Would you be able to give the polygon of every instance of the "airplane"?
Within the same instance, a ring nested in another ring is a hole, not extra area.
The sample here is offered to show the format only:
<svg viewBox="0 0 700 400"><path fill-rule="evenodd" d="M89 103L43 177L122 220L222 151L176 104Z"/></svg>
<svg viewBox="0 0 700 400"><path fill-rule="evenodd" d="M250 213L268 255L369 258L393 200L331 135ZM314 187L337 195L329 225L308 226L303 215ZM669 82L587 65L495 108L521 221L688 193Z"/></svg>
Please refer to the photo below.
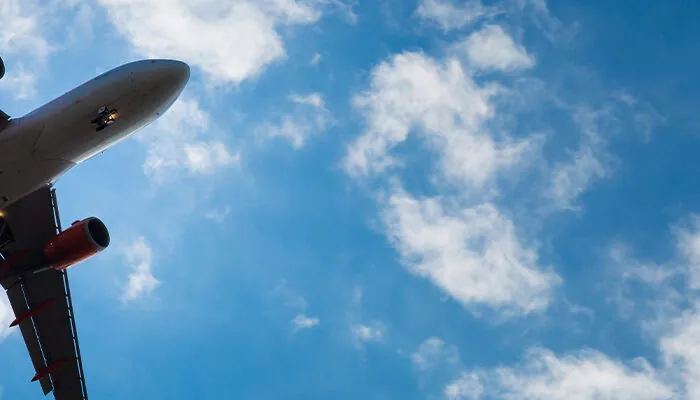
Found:
<svg viewBox="0 0 700 400"><path fill-rule="evenodd" d="M68 229L62 230L54 184L64 174L72 168L98 154L162 116L174 103L190 80L190 67L184 62L166 59L147 59L126 64L102 74L22 117L12 118L0 110L0 283L5 290L15 317L10 327L19 326L36 373L31 381L38 381L45 395L52 392L56 400L87 399L87 392L68 278L67 269L103 251L110 243L109 230L99 218L90 217L74 222ZM0 80L5 73L5 64L0 57Z"/></svg>

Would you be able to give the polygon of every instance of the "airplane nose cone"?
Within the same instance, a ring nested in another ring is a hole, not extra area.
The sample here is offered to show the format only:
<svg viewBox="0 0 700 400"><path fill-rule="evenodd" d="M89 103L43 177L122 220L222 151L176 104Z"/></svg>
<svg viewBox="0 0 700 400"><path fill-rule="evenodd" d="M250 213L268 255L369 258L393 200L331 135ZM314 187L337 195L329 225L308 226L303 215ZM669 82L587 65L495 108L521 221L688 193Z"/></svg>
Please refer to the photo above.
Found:
<svg viewBox="0 0 700 400"><path fill-rule="evenodd" d="M172 87L178 93L182 91L189 80L190 76L190 69L189 65L181 61L173 60L158 60L157 64L158 64L157 68L161 77L167 87Z"/></svg>
<svg viewBox="0 0 700 400"><path fill-rule="evenodd" d="M185 63L181 61L165 59L147 60L148 65L147 70L148 81L155 83L156 87L154 94L158 99L157 101L160 105L155 113L156 116L160 116L172 106L184 89L188 82L190 77L190 67Z"/></svg>

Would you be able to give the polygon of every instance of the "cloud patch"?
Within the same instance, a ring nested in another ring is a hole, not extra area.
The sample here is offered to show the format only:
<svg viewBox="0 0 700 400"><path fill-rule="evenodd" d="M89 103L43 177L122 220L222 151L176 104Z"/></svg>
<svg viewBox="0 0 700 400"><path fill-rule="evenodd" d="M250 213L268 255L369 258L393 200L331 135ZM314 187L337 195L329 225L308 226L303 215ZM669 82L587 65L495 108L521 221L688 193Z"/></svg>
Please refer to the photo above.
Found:
<svg viewBox="0 0 700 400"><path fill-rule="evenodd" d="M416 15L423 19L437 24L445 32L466 27L470 25L489 14L490 10L482 4L481 0L470 0L455 2L451 0L422 0L416 10Z"/></svg>
<svg viewBox="0 0 700 400"><path fill-rule="evenodd" d="M497 208L488 203L466 208L447 209L435 198L415 198L401 189L396 189L389 197L384 209L384 220L388 236L401 255L403 264L413 273L430 279L436 286L467 307L485 305L511 313L526 314L545 309L549 303L552 289L560 283L560 278L553 272L538 266L536 250L524 246L517 237L513 223L499 212Z"/></svg>
<svg viewBox="0 0 700 400"><path fill-rule="evenodd" d="M512 37L503 30L503 28L497 25L486 25L480 30L472 34L463 42L462 46L467 55L471 66L480 70L489 70L508 71L532 68L535 64L535 60L533 56L529 54L523 46L517 44Z"/></svg>
<svg viewBox="0 0 700 400"><path fill-rule="evenodd" d="M541 349L534 349L529 352L525 363L517 367L503 367L488 371L466 372L446 388L457 394L454 398L461 399L469 399L468 394L460 396L461 390L451 390L450 388L472 387L477 386L489 397L495 397L508 400L546 400L589 399L645 400L670 399L673 395L672 389L661 381L651 366L644 360L638 359L631 365L624 364L596 351L586 350L560 357L547 350Z"/></svg>
<svg viewBox="0 0 700 400"><path fill-rule="evenodd" d="M280 138L289 141L294 149L300 149L313 137L319 135L329 128L333 122L331 114L325 106L325 102L321 93L310 93L304 95L294 94L290 95L288 99L294 105L292 111L281 116L278 121L265 123L258 129L265 139Z"/></svg>
<svg viewBox="0 0 700 400"><path fill-rule="evenodd" d="M411 360L413 364L417 369L422 371L431 370L439 368L444 364L453 365L458 365L460 361L458 350L453 346L447 346L442 339L436 337L432 337L425 340L411 356Z"/></svg>
<svg viewBox="0 0 700 400"><path fill-rule="evenodd" d="M6 295L2 295L4 296L0 296L0 342L6 338L12 333L12 329L8 326L15 320L15 316L8 299Z"/></svg>
<svg viewBox="0 0 700 400"><path fill-rule="evenodd" d="M485 398L548 400L562 400L571 398L594 399L650 400L655 399L696 399L700 394L700 299L695 280L698 258L696 252L700 238L699 217L691 214L672 229L676 240L676 254L664 263L656 264L645 263L632 257L629 249L618 243L612 247L611 257L615 263L615 270L622 275L624 285L634 280L638 285L627 287L624 293L631 305L625 312L635 317L648 342L654 346L659 361L653 366L646 358L638 357L630 361L618 360L597 350L585 348L560 354L541 347L530 348L525 354L524 361L516 365L486 369L480 368L462 369L461 376L445 387L445 393L452 392L455 399L470 399L470 393L459 388L478 388ZM673 280L678 276L685 276L685 280Z"/></svg>
<svg viewBox="0 0 700 400"><path fill-rule="evenodd" d="M139 140L147 146L147 155L143 166L144 172L148 177L159 183L165 183L173 180L185 173L191 176L207 175L223 168L239 166L240 162L240 154L231 151L224 142L212 132L214 128L211 123L209 114L201 108L197 100L186 98L179 98L171 108L146 131L138 135Z"/></svg>
<svg viewBox="0 0 700 400"><path fill-rule="evenodd" d="M42 13L38 12L37 4L33 1L4 0L0 0L0 24L3 28L0 32L0 51L3 55L23 52L30 48L33 56L40 60L44 60L54 49L49 43L42 28Z"/></svg>
<svg viewBox="0 0 700 400"><path fill-rule="evenodd" d="M251 1L247 0L226 1L204 0L189 1L179 0L135 0L126 2L119 0L97 0L104 8L117 31L124 36L138 53L146 57L165 57L182 59L192 65L198 67L215 82L238 84L244 80L259 75L264 68L274 62L284 59L286 55L283 40L277 30L283 27L312 24L319 19L326 8L345 4L322 1L272 0Z"/></svg>
<svg viewBox="0 0 700 400"><path fill-rule="evenodd" d="M227 205L224 208L214 209L207 211L204 216L207 219L215 222L219 224L225 223L231 213L231 207Z"/></svg>
<svg viewBox="0 0 700 400"><path fill-rule="evenodd" d="M126 303L147 295L151 293L161 282L154 277L152 273L153 256L151 248L144 237L138 237L124 249L124 254L129 272L126 285L122 297L122 301Z"/></svg>
<svg viewBox="0 0 700 400"><path fill-rule="evenodd" d="M387 333L386 328L382 323L376 322L369 325L361 324L355 324L351 326L351 332L353 337L358 343L373 342L379 342L383 341L386 337Z"/></svg>
<svg viewBox="0 0 700 400"><path fill-rule="evenodd" d="M370 89L356 96L353 101L357 109L365 115L368 126L365 132L349 146L344 164L347 172L356 177L385 172L402 163L391 154L392 149L405 142L411 132L423 140L428 148L440 156L440 171L447 179L463 182L474 187L480 187L492 180L499 171L506 170L520 163L538 148L540 139L536 137L517 139L506 136L497 137L485 129L485 123L495 116L495 108L491 101L499 92L499 85L489 84L481 86L475 82L458 59L449 57L441 61L417 52L406 52L393 56L372 70Z"/></svg>
<svg viewBox="0 0 700 400"><path fill-rule="evenodd" d="M292 321L294 327L294 331L297 331L305 329L310 329L316 326L320 323L320 319L316 317L310 317L302 313L296 315Z"/></svg>

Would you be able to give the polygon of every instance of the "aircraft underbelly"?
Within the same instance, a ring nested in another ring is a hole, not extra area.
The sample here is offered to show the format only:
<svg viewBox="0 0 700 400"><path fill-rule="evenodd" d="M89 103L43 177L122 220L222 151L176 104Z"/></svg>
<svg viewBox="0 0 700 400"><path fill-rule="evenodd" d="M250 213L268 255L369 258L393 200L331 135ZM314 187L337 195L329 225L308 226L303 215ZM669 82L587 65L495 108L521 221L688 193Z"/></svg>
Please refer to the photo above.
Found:
<svg viewBox="0 0 700 400"><path fill-rule="evenodd" d="M0 206L4 207L45 185L52 182L73 167L75 164L69 161L52 159L41 159L31 158L12 162L4 161L0 162Z"/></svg>
<svg viewBox="0 0 700 400"><path fill-rule="evenodd" d="M114 143L120 140L144 125L144 121L149 115L144 111L143 99L147 92L140 85L139 90L125 91L122 88L121 93L109 97L110 93L99 92L87 97L79 104L75 104L61 111L59 115L48 119L46 127L34 145L33 156L48 159L60 159L78 163L102 151ZM97 132L91 121L96 115L99 108L106 105L117 110L118 118L114 125Z"/></svg>

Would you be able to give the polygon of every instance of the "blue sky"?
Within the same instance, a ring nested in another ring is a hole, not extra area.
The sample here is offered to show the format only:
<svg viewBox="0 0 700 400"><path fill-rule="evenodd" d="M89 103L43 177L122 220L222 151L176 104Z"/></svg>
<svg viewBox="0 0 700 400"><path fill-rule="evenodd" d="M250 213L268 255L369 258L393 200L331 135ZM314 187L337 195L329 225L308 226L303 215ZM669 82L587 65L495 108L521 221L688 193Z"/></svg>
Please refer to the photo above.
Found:
<svg viewBox="0 0 700 400"><path fill-rule="evenodd" d="M114 238L109 250L69 271L88 387L92 398L389 399L688 399L700 398L700 193L696 189L700 139L697 135L698 5L647 1L547 2L543 0L392 0L370 1L328 0L114 0L78 1L0 0L0 50L8 71L0 86L0 108L18 117L106 70L136 59L159 56L184 60L192 66L192 78L181 98L162 119L67 174L56 184L64 223L92 215L104 219ZM41 397L20 333L5 328L13 318L5 302L0 304L0 399Z"/></svg>

